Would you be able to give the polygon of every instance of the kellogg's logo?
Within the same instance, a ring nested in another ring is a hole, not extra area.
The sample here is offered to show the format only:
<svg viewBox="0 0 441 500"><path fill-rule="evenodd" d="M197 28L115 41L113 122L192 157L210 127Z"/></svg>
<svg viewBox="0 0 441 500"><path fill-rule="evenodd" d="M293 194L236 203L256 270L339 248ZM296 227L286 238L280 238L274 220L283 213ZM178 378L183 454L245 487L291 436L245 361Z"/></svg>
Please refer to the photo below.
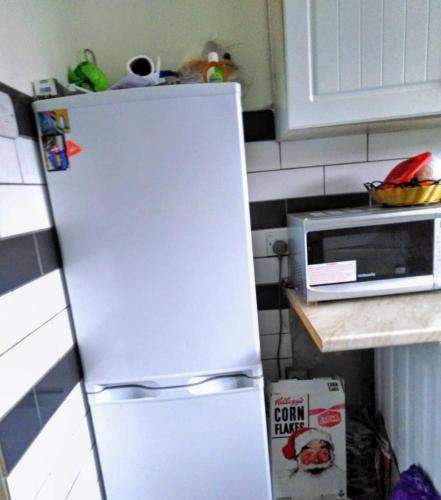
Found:
<svg viewBox="0 0 441 500"><path fill-rule="evenodd" d="M318 416L318 422L320 426L325 427L333 427L341 423L342 420L340 412L333 410L328 410Z"/></svg>
<svg viewBox="0 0 441 500"><path fill-rule="evenodd" d="M302 397L298 399L293 399L290 397L283 397L283 396L275 400L275 405L279 406L283 405L287 405L292 406L303 404L304 400L304 398Z"/></svg>

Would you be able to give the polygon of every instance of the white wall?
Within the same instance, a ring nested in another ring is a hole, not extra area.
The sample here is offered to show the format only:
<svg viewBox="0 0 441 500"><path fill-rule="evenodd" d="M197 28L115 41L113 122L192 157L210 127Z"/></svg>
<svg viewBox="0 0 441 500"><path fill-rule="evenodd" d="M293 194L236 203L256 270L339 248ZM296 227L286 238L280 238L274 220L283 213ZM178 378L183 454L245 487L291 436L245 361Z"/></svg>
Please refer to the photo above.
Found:
<svg viewBox="0 0 441 500"><path fill-rule="evenodd" d="M245 83L244 109L252 110L266 108L272 103L271 92L267 14L265 0L131 0L127 2L120 0L0 0L0 81L31 95L31 80L54 76L65 82L68 64L75 66L79 61L84 47L95 51L100 65L113 82L125 75L125 62L135 54L146 53L154 57L161 55L163 68L178 69L188 57L198 55L207 40L213 39L224 45L241 67L241 74Z"/></svg>
<svg viewBox="0 0 441 500"><path fill-rule="evenodd" d="M68 0L0 0L0 81L28 94L32 94L31 87L32 80L53 76L66 81L67 65L76 63L75 56L77 52L72 42L76 39L72 31L70 21L71 17Z"/></svg>
<svg viewBox="0 0 441 500"><path fill-rule="evenodd" d="M132 56L145 53L155 60L157 55L161 56L163 69L179 69L187 55L198 54L207 40L213 39L225 45L242 69L243 77L246 83L244 102L245 110L261 109L271 104L270 68L266 0L133 0L129 2L118 0L74 0L70 5L69 11L75 24L76 39L82 48L90 48L95 51L99 64L113 82L125 74L125 62Z"/></svg>

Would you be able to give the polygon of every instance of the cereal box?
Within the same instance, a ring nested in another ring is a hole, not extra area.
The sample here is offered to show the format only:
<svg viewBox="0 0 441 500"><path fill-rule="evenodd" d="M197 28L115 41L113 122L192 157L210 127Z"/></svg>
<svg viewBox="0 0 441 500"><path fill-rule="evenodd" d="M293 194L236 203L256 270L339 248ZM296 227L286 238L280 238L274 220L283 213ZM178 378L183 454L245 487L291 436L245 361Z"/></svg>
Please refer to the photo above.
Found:
<svg viewBox="0 0 441 500"><path fill-rule="evenodd" d="M329 500L346 498L346 454L345 431L345 398L343 385L339 379L327 379L299 380L283 380L270 385L270 439L273 494L275 500Z"/></svg>

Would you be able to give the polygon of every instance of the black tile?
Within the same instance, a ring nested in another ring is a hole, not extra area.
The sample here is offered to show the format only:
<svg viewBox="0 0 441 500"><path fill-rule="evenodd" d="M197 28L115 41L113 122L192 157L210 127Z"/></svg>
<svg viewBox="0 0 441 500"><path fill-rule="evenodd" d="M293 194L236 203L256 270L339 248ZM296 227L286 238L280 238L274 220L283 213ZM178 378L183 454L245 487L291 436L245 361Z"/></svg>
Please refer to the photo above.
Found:
<svg viewBox="0 0 441 500"><path fill-rule="evenodd" d="M250 212L251 228L252 230L276 228L277 227L286 227L286 207L285 200L277 200L275 201L254 202L250 203Z"/></svg>
<svg viewBox="0 0 441 500"><path fill-rule="evenodd" d="M0 91L9 95L13 103L14 107L20 135L28 136L33 138L37 138L37 135L34 117L31 105L33 98L19 91L0 82Z"/></svg>
<svg viewBox="0 0 441 500"><path fill-rule="evenodd" d="M40 271L34 241L32 235L24 235L8 239L0 240L0 294L5 293L30 281L40 276Z"/></svg>
<svg viewBox="0 0 441 500"><path fill-rule="evenodd" d="M330 195L301 198L293 198L287 200L287 213L309 211L333 209L364 206L369 206L369 196L367 192L365 193L353 193L337 195Z"/></svg>
<svg viewBox="0 0 441 500"><path fill-rule="evenodd" d="M56 233L54 229L50 229L42 232L35 233L36 240L38 247L43 274L48 273L58 268L62 267L58 241Z"/></svg>
<svg viewBox="0 0 441 500"><path fill-rule="evenodd" d="M245 142L261 141L268 140L274 140L275 138L274 116L272 110L263 110L261 111L252 111L243 113L243 118Z"/></svg>
<svg viewBox="0 0 441 500"><path fill-rule="evenodd" d="M73 388L79 381L81 377L76 351L72 349L57 363L35 387L38 405L43 426L47 422L66 398Z"/></svg>
<svg viewBox="0 0 441 500"><path fill-rule="evenodd" d="M0 445L3 455L6 467L6 472L9 473L18 462L40 431L41 427L33 391L29 391L5 417L0 422Z"/></svg>
<svg viewBox="0 0 441 500"><path fill-rule="evenodd" d="M278 287L278 283L272 284L256 285L257 303L258 310L279 309ZM287 299L286 299L284 290L282 288L281 299L281 305L283 309L287 308L289 307Z"/></svg>

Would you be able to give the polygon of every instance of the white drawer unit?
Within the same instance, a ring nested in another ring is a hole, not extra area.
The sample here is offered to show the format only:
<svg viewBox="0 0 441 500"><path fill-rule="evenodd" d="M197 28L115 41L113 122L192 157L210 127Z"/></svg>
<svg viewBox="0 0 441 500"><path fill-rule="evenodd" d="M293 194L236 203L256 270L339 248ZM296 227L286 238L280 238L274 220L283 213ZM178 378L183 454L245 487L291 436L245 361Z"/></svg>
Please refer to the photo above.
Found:
<svg viewBox="0 0 441 500"><path fill-rule="evenodd" d="M299 136L317 135L317 129L336 126L343 131L367 128L365 124L421 117L433 117L441 114L441 0L270 0L269 5L273 67L277 108L276 119L279 140Z"/></svg>

